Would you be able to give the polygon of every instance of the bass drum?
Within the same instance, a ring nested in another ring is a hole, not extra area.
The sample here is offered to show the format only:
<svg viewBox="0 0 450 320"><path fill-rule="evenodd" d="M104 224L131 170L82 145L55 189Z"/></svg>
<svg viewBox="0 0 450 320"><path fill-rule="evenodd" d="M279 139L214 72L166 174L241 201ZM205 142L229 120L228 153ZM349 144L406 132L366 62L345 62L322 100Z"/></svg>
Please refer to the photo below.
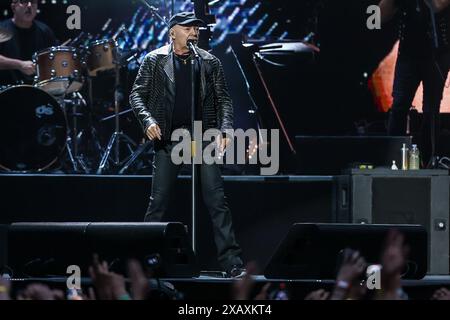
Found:
<svg viewBox="0 0 450 320"><path fill-rule="evenodd" d="M67 135L67 124L65 115L59 103L49 94L42 90L32 86L22 85L8 88L0 93L0 107L2 114L0 121L0 168L8 171L19 172L39 172L48 168L58 160L65 148Z"/></svg>

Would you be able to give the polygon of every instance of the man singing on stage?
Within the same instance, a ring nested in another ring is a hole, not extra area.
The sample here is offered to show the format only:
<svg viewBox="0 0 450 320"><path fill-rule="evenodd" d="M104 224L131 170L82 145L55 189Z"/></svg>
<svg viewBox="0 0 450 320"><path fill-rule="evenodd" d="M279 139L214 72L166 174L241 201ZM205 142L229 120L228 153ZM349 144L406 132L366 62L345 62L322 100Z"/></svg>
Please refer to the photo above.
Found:
<svg viewBox="0 0 450 320"><path fill-rule="evenodd" d="M199 27L204 22L197 18L194 13L182 12L173 16L169 22L171 44L149 53L143 61L130 96L130 103L148 138L154 142L155 155L152 188L149 206L145 218L145 222L160 222L168 207L169 199L181 167L172 163L171 152L176 143L171 141L172 131L181 128L191 130L191 61L194 57L187 45L188 40L198 42ZM230 277L241 277L245 272L241 258L241 250L235 238L232 223L231 213L225 198L223 182L220 170L216 164L208 165L202 163L200 171L200 179L204 201L212 219L216 246L218 251L218 260ZM197 109L197 119L203 122L203 129L217 129L223 132L233 128L233 111L232 102L228 92L223 70L220 61L206 51L198 48L200 59L195 64L195 78ZM225 135L218 140L222 152L231 141Z"/></svg>
<svg viewBox="0 0 450 320"><path fill-rule="evenodd" d="M53 32L48 26L39 21L35 20L38 8L38 0L13 0L11 4L11 8L13 12L13 18L0 22L0 28L8 31L13 35L12 39L6 42L0 44L0 85L8 85L19 84L23 82L27 84L32 84L34 79L35 67L31 60L34 53L43 49L51 47L58 43Z"/></svg>
<svg viewBox="0 0 450 320"><path fill-rule="evenodd" d="M434 155L431 146L436 144L439 133L439 118L440 106L447 77L450 66L450 10L449 6L450 0L381 0L380 5L383 23L390 20L397 12L401 12L400 36L400 45L395 74L393 93L393 102L388 125L388 134L393 135L405 135L407 126L407 115L421 81L423 82L424 93L423 98L423 121L421 131L421 146L424 164L428 164L428 159ZM435 166L434 159L430 159L429 167ZM431 17L431 11L435 19L435 26Z"/></svg>

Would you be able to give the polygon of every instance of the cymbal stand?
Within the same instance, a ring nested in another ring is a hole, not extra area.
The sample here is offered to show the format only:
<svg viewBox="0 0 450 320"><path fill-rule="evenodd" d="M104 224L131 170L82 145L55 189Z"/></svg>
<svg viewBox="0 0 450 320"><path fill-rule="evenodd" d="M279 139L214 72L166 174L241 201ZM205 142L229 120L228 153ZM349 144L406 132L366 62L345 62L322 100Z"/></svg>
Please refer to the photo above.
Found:
<svg viewBox="0 0 450 320"><path fill-rule="evenodd" d="M75 155L74 150L74 145L72 137L73 131L74 130L71 130L69 124L67 127L66 147L69 158L72 168L75 173L79 172L78 165ZM63 96L59 96L55 97L58 102L60 105L65 115L66 119L68 119L67 106L66 101L64 98L64 94Z"/></svg>
<svg viewBox="0 0 450 320"><path fill-rule="evenodd" d="M103 148L101 146L96 129L93 123L92 114L92 110L88 110L84 114L83 112L79 113L80 107L88 108L88 104L80 93L76 91L73 95L71 100L68 100L72 103L74 116L73 123L74 123L73 138L75 139L73 149L74 147L74 157L82 167L85 173L90 173L92 168L87 164L86 160L94 160L89 157L90 146L91 148L90 142L92 142L93 150L95 155L99 154L100 156L103 152ZM87 116L87 124L88 128L80 130L78 130L77 118ZM80 149L80 145L81 146L85 147ZM82 139L87 136L85 140Z"/></svg>
<svg viewBox="0 0 450 320"><path fill-rule="evenodd" d="M136 148L137 144L127 135L120 130L120 103L123 98L123 94L120 87L120 61L116 61L115 72L115 91L114 95L115 113L115 131L112 135L110 139L105 152L101 160L97 170L97 174L101 174L104 172L108 159L114 166L118 167L124 162L120 160L120 143L124 142L130 154L133 154L134 150L133 148Z"/></svg>

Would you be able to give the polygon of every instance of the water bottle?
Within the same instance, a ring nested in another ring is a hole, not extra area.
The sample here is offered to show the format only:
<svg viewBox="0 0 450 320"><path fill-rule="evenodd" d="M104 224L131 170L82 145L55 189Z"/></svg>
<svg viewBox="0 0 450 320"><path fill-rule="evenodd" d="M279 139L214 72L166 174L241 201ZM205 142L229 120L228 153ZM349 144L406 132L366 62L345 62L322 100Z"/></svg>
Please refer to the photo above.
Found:
<svg viewBox="0 0 450 320"><path fill-rule="evenodd" d="M408 155L408 147L407 149L406 144L403 144L403 146L401 150L402 154L402 165L401 163L402 170L408 170L408 166L409 162Z"/></svg>
<svg viewBox="0 0 450 320"><path fill-rule="evenodd" d="M418 147L417 149L417 145L413 144L415 145L412 145L412 148L409 154L409 169L412 170L419 170L420 168L420 153Z"/></svg>

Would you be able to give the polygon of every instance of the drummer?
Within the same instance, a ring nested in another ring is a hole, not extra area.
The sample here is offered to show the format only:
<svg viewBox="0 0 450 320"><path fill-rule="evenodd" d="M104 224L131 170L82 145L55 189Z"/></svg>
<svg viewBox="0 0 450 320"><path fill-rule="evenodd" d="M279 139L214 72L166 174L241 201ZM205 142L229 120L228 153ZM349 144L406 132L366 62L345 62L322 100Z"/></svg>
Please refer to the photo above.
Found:
<svg viewBox="0 0 450 320"><path fill-rule="evenodd" d="M4 29L12 33L13 36L11 40L0 44L0 85L13 85L23 83L28 84L32 84L35 72L35 67L31 61L33 54L41 50L57 45L57 40L52 30L45 24L35 19L37 14L38 6L38 0L11 0L11 7L13 14L12 18L0 22L0 30Z"/></svg>

